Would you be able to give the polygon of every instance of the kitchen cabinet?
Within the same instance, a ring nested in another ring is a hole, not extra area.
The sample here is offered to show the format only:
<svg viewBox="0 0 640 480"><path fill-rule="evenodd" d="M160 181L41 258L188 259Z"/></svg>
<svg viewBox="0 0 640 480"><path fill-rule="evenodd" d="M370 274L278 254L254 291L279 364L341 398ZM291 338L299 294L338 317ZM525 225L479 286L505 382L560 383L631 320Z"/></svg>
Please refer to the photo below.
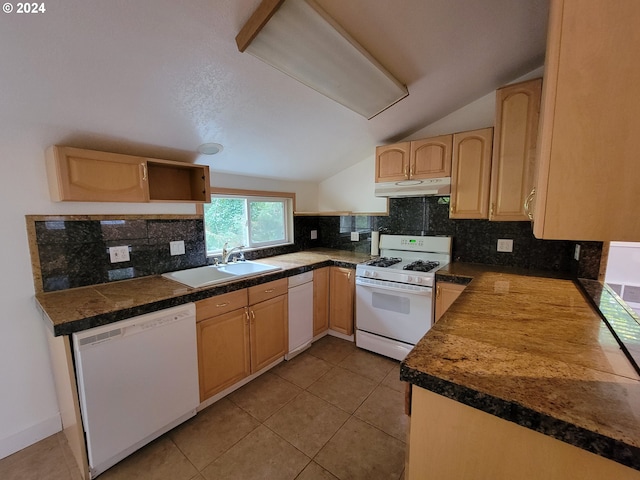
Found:
<svg viewBox="0 0 640 480"><path fill-rule="evenodd" d="M210 201L209 166L89 150L62 146L51 146L46 153L46 161L50 192L53 201L113 202L183 202L202 203Z"/></svg>
<svg viewBox="0 0 640 480"><path fill-rule="evenodd" d="M431 138L376 147L376 182L389 182L407 180L417 180L430 178L447 177L451 176L451 167L452 135L445 135Z"/></svg>
<svg viewBox="0 0 640 480"><path fill-rule="evenodd" d="M533 187L534 179L535 158L542 82L541 78L502 87L496 91L496 121L494 133L491 175L489 221L528 221L529 218L524 206L526 200Z"/></svg>
<svg viewBox="0 0 640 480"><path fill-rule="evenodd" d="M249 314L247 308L248 303L247 288L237 291L209 298L196 303L198 361L200 388L200 401L204 400L240 381L251 373L250 350Z"/></svg>
<svg viewBox="0 0 640 480"><path fill-rule="evenodd" d="M640 129L640 66L634 46L640 44L640 2L628 0L612 4L598 0L553 0L551 4L541 111L535 197L533 205L534 234L537 238L552 239L640 241L640 223L636 220L640 211L640 189L638 185L638 162L637 133Z"/></svg>
<svg viewBox="0 0 640 480"><path fill-rule="evenodd" d="M334 266L330 267L329 318L329 328L339 333L349 336L353 334L354 320L355 277L355 271L352 269Z"/></svg>
<svg viewBox="0 0 640 480"><path fill-rule="evenodd" d="M452 170L450 208L450 218L457 219L488 219L492 145L493 128L482 129L453 134Z"/></svg>
<svg viewBox="0 0 640 480"><path fill-rule="evenodd" d="M288 287L287 278L277 280L249 288L249 306L251 357L251 373L255 373L286 354L288 346L288 299L287 295Z"/></svg>
<svg viewBox="0 0 640 480"><path fill-rule="evenodd" d="M590 480L610 479L623 480L640 480L640 472L590 452L519 425L416 386L412 384L410 426L409 430L407 479L414 480L429 478L442 479L510 479L515 478L523 480L573 479Z"/></svg>
<svg viewBox="0 0 640 480"><path fill-rule="evenodd" d="M200 384L201 402L232 386L248 376L256 373L285 355L288 341L287 278L216 296L195 303L196 307L198 350L198 361Z"/></svg>
<svg viewBox="0 0 640 480"><path fill-rule="evenodd" d="M466 286L464 285L438 281L436 285L435 313L434 318L434 323L438 321L442 316L460 295Z"/></svg>
<svg viewBox="0 0 640 480"><path fill-rule="evenodd" d="M329 295L330 267L325 267L315 270L314 269L313 290L313 337L317 336L326 331L329 327Z"/></svg>

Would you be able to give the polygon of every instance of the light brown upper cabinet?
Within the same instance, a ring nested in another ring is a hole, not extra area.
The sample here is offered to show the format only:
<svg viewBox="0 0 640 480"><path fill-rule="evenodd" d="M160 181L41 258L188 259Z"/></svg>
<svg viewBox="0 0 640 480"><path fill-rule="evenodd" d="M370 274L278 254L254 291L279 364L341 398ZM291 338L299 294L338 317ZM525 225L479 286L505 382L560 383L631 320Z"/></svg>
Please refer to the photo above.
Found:
<svg viewBox="0 0 640 480"><path fill-rule="evenodd" d="M541 112L535 198L533 206L534 234L537 238L554 239L640 241L640 198L638 133L640 129L640 64L636 47L640 44L640 2L631 0L612 3L599 0L552 0L551 5Z"/></svg>
<svg viewBox="0 0 640 480"><path fill-rule="evenodd" d="M535 157L542 83L542 79L533 80L506 86L496 91L496 122L494 132L490 198L489 220L498 221L527 221L529 218L524 206L527 198L533 187L534 181Z"/></svg>
<svg viewBox="0 0 640 480"><path fill-rule="evenodd" d="M450 218L459 219L488 219L492 146L493 128L482 129L453 134L452 174L451 183Z"/></svg>
<svg viewBox="0 0 640 480"><path fill-rule="evenodd" d="M53 201L113 202L180 202L203 203L210 201L209 166L89 150L60 146L51 146L46 153L46 161L50 192Z"/></svg>
<svg viewBox="0 0 640 480"><path fill-rule="evenodd" d="M452 135L444 135L431 138L376 147L376 183L409 180L415 180L451 176L451 161Z"/></svg>

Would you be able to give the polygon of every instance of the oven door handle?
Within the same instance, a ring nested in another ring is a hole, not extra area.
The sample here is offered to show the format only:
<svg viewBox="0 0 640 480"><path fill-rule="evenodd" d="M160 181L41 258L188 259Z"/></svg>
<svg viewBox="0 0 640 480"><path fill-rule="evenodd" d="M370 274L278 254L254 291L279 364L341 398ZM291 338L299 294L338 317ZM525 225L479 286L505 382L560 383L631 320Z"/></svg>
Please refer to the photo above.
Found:
<svg viewBox="0 0 640 480"><path fill-rule="evenodd" d="M395 286L398 285L405 285L403 284L397 284L394 282L383 282L374 280L370 280L359 277L356 277L356 285L376 289L393 291L408 294L426 296L432 297L432 288L424 286Z"/></svg>

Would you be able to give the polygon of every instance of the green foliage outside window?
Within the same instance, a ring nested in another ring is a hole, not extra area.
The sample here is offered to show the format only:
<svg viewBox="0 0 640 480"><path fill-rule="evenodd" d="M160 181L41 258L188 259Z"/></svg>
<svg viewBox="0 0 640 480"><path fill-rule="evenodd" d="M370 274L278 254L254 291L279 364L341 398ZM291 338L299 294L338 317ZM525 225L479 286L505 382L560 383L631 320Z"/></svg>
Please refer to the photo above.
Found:
<svg viewBox="0 0 640 480"><path fill-rule="evenodd" d="M221 252L225 242L229 242L229 248L241 245L248 247L256 247L287 242L287 225L285 201L281 200L260 200L242 197L212 197L211 203L204 205L205 232L206 248L209 254Z"/></svg>

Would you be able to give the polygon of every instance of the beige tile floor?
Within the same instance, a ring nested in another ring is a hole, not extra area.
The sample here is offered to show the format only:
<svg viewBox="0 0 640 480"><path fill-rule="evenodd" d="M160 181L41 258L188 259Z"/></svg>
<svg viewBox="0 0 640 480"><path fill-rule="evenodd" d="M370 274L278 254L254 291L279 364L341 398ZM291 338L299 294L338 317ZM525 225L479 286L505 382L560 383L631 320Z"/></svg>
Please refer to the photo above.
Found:
<svg viewBox="0 0 640 480"><path fill-rule="evenodd" d="M100 480L140 479L205 480L295 479L300 480L402 479L404 475L405 444L408 419L404 414L404 385L399 380L399 363L357 348L350 342L328 336L315 343L309 350L290 361L283 363L199 413L193 418L141 449L100 476ZM57 434L0 461L0 480L76 480L80 478L63 435Z"/></svg>

